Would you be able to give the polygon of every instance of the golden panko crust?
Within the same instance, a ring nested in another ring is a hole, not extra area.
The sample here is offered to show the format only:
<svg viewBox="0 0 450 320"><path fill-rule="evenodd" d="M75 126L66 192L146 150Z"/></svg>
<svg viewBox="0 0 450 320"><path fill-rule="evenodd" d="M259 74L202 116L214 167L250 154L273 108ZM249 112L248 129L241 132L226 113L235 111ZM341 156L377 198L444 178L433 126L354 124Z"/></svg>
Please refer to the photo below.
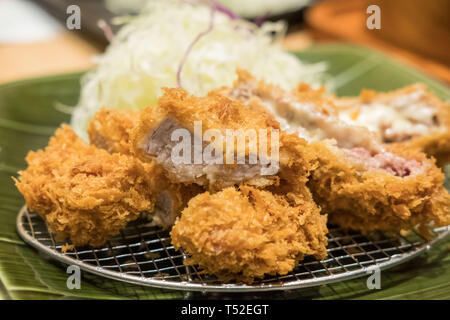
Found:
<svg viewBox="0 0 450 320"><path fill-rule="evenodd" d="M112 154L117 153L134 156L131 146L130 134L133 129L137 127L140 117L140 112L132 110L111 109L101 108L95 115L88 128L88 132L91 144ZM182 209L186 206L189 200L194 196L204 191L200 186L193 184L188 185L171 183L163 169L156 162L150 161L150 163L142 162L143 166L159 167L158 169L161 174L149 177L158 187L158 192L167 192L172 200L173 209L176 215L180 214ZM140 162L139 158L135 158L134 161Z"/></svg>
<svg viewBox="0 0 450 320"><path fill-rule="evenodd" d="M427 159L425 155L409 148L400 146L388 146L388 150L409 160L414 160L421 164L418 170L408 176L400 177L378 169L361 168L355 163L346 158L340 150L333 150L325 141L311 144L317 150L318 166L312 173L308 185L316 201L329 216L329 222L337 224L345 228L358 230L365 234L375 230L387 231L398 234L400 230L407 230L419 225L424 232L428 223L433 221L435 226L444 226L450 224L450 196L443 186L444 175L441 170L434 165L434 160Z"/></svg>
<svg viewBox="0 0 450 320"><path fill-rule="evenodd" d="M312 200L299 197L281 196L246 186L241 186L238 190L232 187L214 194L207 192L199 195L192 199L171 231L172 241L176 249L183 247L191 256L186 264L197 264L207 272L227 281L234 279L250 283L256 278L260 278L267 274L285 274L293 269L297 261L302 260L305 255L313 255L320 259L326 257L327 232L326 221L326 216L320 215L319 210Z"/></svg>
<svg viewBox="0 0 450 320"><path fill-rule="evenodd" d="M152 211L154 207L157 176L161 175L160 170L152 164L143 164L128 155L115 154L111 155L107 151L85 144L72 130L69 126L63 125L50 140L46 149L28 153L26 160L29 168L20 172L15 184L25 198L28 209L35 211L46 220L51 230L55 234L57 239L62 241L69 237L73 244L79 246L88 244L92 246L100 246L112 236L116 234L130 221L137 219L142 211Z"/></svg>
<svg viewBox="0 0 450 320"><path fill-rule="evenodd" d="M195 121L201 121L203 133L209 129L213 129L220 130L225 135L226 130L243 130L244 132L249 129L254 130L265 129L279 129L279 125L269 113L259 106L245 106L240 102L231 99L217 92L211 92L207 95L203 97L197 97L189 95L185 90L173 88L164 88L164 93L155 108L151 107L147 108L141 112L139 124L131 133L131 137L135 154L142 159L149 159L148 155L142 152L141 145L148 135L151 130L158 126L164 119L173 118L185 128L193 132ZM268 130L267 140L270 141L270 130ZM270 151L270 144L267 149Z"/></svg>
<svg viewBox="0 0 450 320"><path fill-rule="evenodd" d="M137 126L139 119L139 112L132 110L111 109L101 108L94 116L88 127L88 132L90 143L102 149L106 150L110 153L132 154L130 135L130 131Z"/></svg>

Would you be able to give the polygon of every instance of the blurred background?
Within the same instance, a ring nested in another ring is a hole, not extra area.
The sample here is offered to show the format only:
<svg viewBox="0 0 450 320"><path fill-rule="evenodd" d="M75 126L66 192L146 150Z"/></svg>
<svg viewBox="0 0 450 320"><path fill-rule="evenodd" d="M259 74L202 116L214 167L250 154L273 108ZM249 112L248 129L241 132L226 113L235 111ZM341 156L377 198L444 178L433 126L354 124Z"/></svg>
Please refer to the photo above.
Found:
<svg viewBox="0 0 450 320"><path fill-rule="evenodd" d="M450 79L450 0L395 0L331 0L325 1L303 0L220 0L222 5L241 17L258 22L264 20L288 20L288 32L282 44L286 50L300 50L317 43L337 41L357 44L377 49L394 58L419 69L449 85ZM8 0L0 0L0 83L36 76L72 71L84 70L94 65L92 57L103 51L108 43L103 30L99 26L99 20L109 24L113 17L137 14L148 0ZM67 6L75 4L81 8L81 30L68 30L66 26ZM377 4L381 10L381 29L369 30L366 26L367 6ZM118 31L112 26L113 32Z"/></svg>

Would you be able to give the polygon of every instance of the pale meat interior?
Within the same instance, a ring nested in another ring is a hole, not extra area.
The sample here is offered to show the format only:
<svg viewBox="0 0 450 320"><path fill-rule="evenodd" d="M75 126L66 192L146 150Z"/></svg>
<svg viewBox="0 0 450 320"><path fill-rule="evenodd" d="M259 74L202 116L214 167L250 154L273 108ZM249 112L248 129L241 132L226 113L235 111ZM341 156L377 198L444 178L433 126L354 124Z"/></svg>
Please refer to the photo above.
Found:
<svg viewBox="0 0 450 320"><path fill-rule="evenodd" d="M263 164L259 161L255 164L250 164L247 162L244 164L234 165L207 163L203 161L198 164L194 163L194 139L199 139L205 148L206 144L203 143L200 137L195 137L193 133L189 130L191 134L191 159L190 163L174 163L171 157L173 148L180 142L171 140L172 132L177 129L186 129L175 118L166 118L155 128L150 131L147 136L141 144L143 151L150 155L170 173L172 177L180 183L194 183L205 186L209 185L218 184L222 187L231 186L245 181L249 184L257 186L264 186L272 183L264 173L271 164Z"/></svg>

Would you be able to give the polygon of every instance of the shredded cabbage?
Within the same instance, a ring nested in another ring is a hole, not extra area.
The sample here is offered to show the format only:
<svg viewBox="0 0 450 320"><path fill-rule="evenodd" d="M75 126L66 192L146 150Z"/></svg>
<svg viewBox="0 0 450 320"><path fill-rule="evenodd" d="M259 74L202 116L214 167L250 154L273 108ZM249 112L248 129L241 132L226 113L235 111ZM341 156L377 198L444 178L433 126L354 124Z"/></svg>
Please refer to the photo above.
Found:
<svg viewBox="0 0 450 320"><path fill-rule="evenodd" d="M155 104L162 91L161 87L177 87L177 72L187 50L197 37L210 26L211 8L200 3L175 0L152 0L137 17L122 17L129 22L122 27L103 55L97 57L98 66L83 77L80 99L72 114L71 125L80 136L87 140L86 128L96 111L102 107L128 109L141 109ZM264 78L287 89L292 88L299 82L319 83L326 68L324 63L305 65L294 56L282 50L276 40L284 36L286 26L282 23L265 23L260 27L240 19L231 19L222 12L215 11L213 29L203 36L195 43L185 59L180 76L183 88L193 94L202 95L213 89L226 85L231 85L236 78L236 67L250 71L256 78Z"/></svg>

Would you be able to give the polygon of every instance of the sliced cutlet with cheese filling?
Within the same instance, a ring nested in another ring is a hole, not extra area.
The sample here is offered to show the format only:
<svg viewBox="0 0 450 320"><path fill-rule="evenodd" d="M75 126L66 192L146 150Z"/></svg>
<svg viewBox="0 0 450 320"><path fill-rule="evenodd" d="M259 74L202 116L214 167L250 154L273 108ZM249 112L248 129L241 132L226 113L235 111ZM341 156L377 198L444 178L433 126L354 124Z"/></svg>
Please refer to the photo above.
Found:
<svg viewBox="0 0 450 320"><path fill-rule="evenodd" d="M242 70L233 88L221 88L220 92L240 101L249 106L258 104L263 106L281 123L281 127L288 132L293 132L308 140L316 155L318 163L312 172L308 183L315 200L329 216L329 221L337 223L344 227L367 232L374 230L390 231L397 233L401 230L419 226L424 234L428 233L427 225L432 222L437 226L449 225L450 221L450 196L443 186L444 176L441 170L423 153L401 145L387 145L380 142L374 133L361 126L356 126L339 118L331 96L322 89L314 90L306 84L300 84L294 91L287 91L263 81L257 80Z"/></svg>
<svg viewBox="0 0 450 320"><path fill-rule="evenodd" d="M132 156L145 167L150 166L158 166L161 173L157 176L151 176L147 179L154 179L158 186L156 193L156 199L154 211L144 213L148 220L150 220L153 225L168 228L172 226L176 218L184 208L192 197L204 191L203 188L195 184L189 184L189 185L172 183L167 177L164 169L155 162L143 162L134 156L131 146L130 133L139 123L140 114L138 111L103 108L95 114L88 128L88 133L91 144L106 150L112 154L117 153Z"/></svg>
<svg viewBox="0 0 450 320"><path fill-rule="evenodd" d="M416 148L431 156L436 158L438 164L442 166L450 161L450 104L437 98L434 94L426 90L426 86L422 84L414 84L392 92L384 93L364 89L359 96L341 98L335 97L333 101L339 116L343 120L350 123L366 127L375 133L380 142Z"/></svg>

